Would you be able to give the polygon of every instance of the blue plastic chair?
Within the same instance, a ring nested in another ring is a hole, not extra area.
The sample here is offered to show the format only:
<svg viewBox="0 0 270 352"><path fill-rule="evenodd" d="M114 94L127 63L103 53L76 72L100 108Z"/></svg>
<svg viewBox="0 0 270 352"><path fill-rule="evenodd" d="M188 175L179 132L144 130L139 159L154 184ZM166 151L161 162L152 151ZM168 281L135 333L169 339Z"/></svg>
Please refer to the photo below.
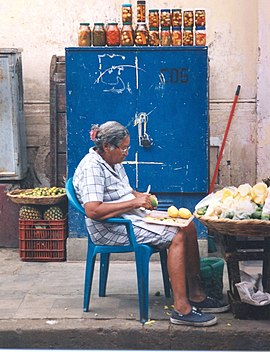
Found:
<svg viewBox="0 0 270 352"><path fill-rule="evenodd" d="M93 243L88 232L88 248L87 252L86 265L84 289L84 301L83 308L85 312L89 311L89 304L91 292L94 269L95 264L96 254L100 253L100 266L99 289L99 296L104 297L106 293L106 287L109 267L110 253L118 253L135 252L136 267L137 273L137 281L139 301L140 319L141 323L148 321L148 302L149 280L149 264L150 258L153 253L159 252L163 277L164 291L166 297L170 297L171 289L167 267L167 250L163 250L159 251L152 248L151 246L143 244L138 244L135 237L131 220L120 218L109 218L103 222L110 223L124 224L126 227L130 243L128 246L119 246L97 245ZM74 208L83 215L86 216L84 209L78 201L76 195L71 178L70 177L66 183L66 192L69 201Z"/></svg>

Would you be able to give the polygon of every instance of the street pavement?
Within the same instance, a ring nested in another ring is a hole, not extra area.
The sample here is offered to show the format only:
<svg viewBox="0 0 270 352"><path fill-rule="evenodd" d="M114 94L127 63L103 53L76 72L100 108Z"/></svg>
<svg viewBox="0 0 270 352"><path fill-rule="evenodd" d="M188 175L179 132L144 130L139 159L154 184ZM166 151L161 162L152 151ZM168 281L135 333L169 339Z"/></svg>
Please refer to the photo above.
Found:
<svg viewBox="0 0 270 352"><path fill-rule="evenodd" d="M85 313L82 309L85 261L43 262L24 262L19 259L19 250L0 248L0 349L74 349L97 350L101 349L118 350L243 350L270 350L270 320L240 320L235 318L231 312L218 314L218 324L214 326L205 328L197 328L172 325L169 320L172 300L164 298L160 265L158 261L150 261L149 324L142 325L139 321L139 314L135 263L131 261L122 262L117 260L112 261L110 266L106 297L98 297L98 278L99 266L97 261L89 312ZM228 289L226 266L224 276L224 298Z"/></svg>

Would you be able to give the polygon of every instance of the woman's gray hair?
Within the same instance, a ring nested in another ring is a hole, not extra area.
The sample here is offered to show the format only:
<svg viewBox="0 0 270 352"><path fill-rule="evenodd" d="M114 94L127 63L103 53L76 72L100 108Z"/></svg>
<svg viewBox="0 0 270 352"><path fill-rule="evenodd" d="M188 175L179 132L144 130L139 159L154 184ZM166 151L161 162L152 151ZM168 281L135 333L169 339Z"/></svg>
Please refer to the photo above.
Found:
<svg viewBox="0 0 270 352"><path fill-rule="evenodd" d="M90 135L91 140L95 143L96 148L100 151L103 151L103 145L107 143L108 144L114 147L118 147L124 139L128 136L129 136L129 132L126 127L115 121L109 121L100 125L93 125L91 126Z"/></svg>

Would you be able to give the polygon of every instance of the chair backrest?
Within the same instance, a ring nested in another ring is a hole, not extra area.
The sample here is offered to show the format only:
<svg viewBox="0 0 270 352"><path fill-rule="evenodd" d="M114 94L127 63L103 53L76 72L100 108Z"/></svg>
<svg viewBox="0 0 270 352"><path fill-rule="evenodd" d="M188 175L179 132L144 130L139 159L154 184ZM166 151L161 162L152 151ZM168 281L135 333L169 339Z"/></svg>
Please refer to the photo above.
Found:
<svg viewBox="0 0 270 352"><path fill-rule="evenodd" d="M124 248L129 249L127 248L134 250L133 248L138 246L135 235L134 234L133 228L131 220L126 219L122 218L111 218L104 220L99 220L102 222L121 224L125 225L127 230L127 232L130 242L131 245ZM72 177L67 180L65 187L68 199L73 207L79 212L85 216L87 216L83 207L79 202L77 198L73 184L73 177ZM89 241L93 243L89 234L87 230ZM119 245L119 251L121 251Z"/></svg>
<svg viewBox="0 0 270 352"><path fill-rule="evenodd" d="M73 184L73 177L72 177L68 179L65 186L66 190L66 193L69 200L73 207L78 211L85 216L86 216L85 210L79 202L76 195Z"/></svg>

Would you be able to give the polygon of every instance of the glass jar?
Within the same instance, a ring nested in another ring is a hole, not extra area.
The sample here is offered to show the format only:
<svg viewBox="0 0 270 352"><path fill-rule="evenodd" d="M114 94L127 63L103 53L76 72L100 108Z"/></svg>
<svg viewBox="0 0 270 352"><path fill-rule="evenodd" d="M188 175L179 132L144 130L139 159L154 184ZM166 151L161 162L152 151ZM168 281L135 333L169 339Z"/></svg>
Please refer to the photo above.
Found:
<svg viewBox="0 0 270 352"><path fill-rule="evenodd" d="M132 23L132 5L130 4L123 4L122 7L122 23L125 24Z"/></svg>
<svg viewBox="0 0 270 352"><path fill-rule="evenodd" d="M132 26L131 22L129 23L123 24L121 31L121 45L124 46L133 46L134 44L134 35Z"/></svg>
<svg viewBox="0 0 270 352"><path fill-rule="evenodd" d="M206 26L206 19L205 10L195 10L195 26L204 27Z"/></svg>
<svg viewBox="0 0 270 352"><path fill-rule="evenodd" d="M180 9L172 9L172 13L171 20L172 27L175 27L182 26L182 10Z"/></svg>
<svg viewBox="0 0 270 352"><path fill-rule="evenodd" d="M114 22L109 22L106 29L106 42L108 46L119 46L120 44L120 31L118 25L118 23Z"/></svg>
<svg viewBox="0 0 270 352"><path fill-rule="evenodd" d="M159 46L160 42L159 35L159 29L155 27L150 27L149 30L149 45L152 46Z"/></svg>
<svg viewBox="0 0 270 352"><path fill-rule="evenodd" d="M145 22L146 20L146 8L145 1L137 1L137 22Z"/></svg>
<svg viewBox="0 0 270 352"><path fill-rule="evenodd" d="M164 27L162 28L161 29L161 46L170 46L171 44L171 34L170 27Z"/></svg>
<svg viewBox="0 0 270 352"><path fill-rule="evenodd" d="M134 41L137 46L146 46L148 45L149 33L147 27L145 23L138 23L137 27L135 31Z"/></svg>
<svg viewBox="0 0 270 352"><path fill-rule="evenodd" d="M205 46L206 44L206 31L205 27L196 27L195 34L195 45L198 46Z"/></svg>
<svg viewBox="0 0 270 352"><path fill-rule="evenodd" d="M175 27L172 27L172 46L181 46L182 44L182 34L181 27L179 26Z"/></svg>
<svg viewBox="0 0 270 352"><path fill-rule="evenodd" d="M194 25L194 15L193 10L185 10L183 13L183 23L184 27L193 27Z"/></svg>
<svg viewBox="0 0 270 352"><path fill-rule="evenodd" d="M84 22L86 23L80 23L80 25L78 33L78 46L90 46L91 44L91 30L88 22Z"/></svg>
<svg viewBox="0 0 270 352"><path fill-rule="evenodd" d="M104 26L104 23L94 23L94 26L92 35L93 39L92 38L93 44L93 46L105 46L106 44L106 34Z"/></svg>
<svg viewBox="0 0 270 352"><path fill-rule="evenodd" d="M184 28L183 32L183 36L182 43L183 41L183 46L193 46L193 28Z"/></svg>
<svg viewBox="0 0 270 352"><path fill-rule="evenodd" d="M171 13L170 9L161 9L160 12L160 23L161 27L170 27L171 25Z"/></svg>
<svg viewBox="0 0 270 352"><path fill-rule="evenodd" d="M149 28L159 28L159 10L157 9L153 9L149 10L149 16L148 18Z"/></svg>

